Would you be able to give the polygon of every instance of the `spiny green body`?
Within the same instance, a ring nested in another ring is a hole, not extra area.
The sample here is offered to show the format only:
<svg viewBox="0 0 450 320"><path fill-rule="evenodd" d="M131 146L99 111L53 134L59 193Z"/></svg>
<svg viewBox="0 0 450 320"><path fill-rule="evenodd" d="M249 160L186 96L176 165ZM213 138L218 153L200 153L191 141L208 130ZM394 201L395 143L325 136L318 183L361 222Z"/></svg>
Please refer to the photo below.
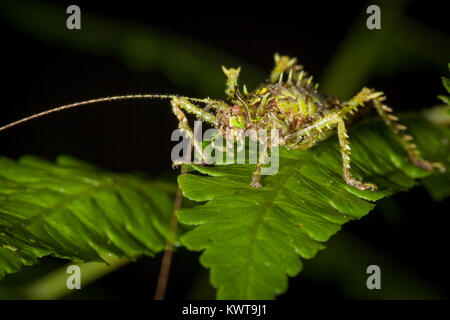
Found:
<svg viewBox="0 0 450 320"><path fill-rule="evenodd" d="M338 100L325 96L317 91L317 86L300 66L294 65L285 82L281 77L274 83L269 82L262 85L253 92L239 93L237 86L226 89L229 95L228 100L232 107L217 109L217 120L219 129L225 134L227 130L239 129L248 130L266 129L269 133L271 129L277 129L280 137L279 145L289 148L301 148L305 149L311 146L316 142L327 137L332 129L332 125L317 126L310 130L305 130L304 135L298 135L302 129L307 128L336 110L340 108ZM225 70L225 74L229 75L230 71L237 75L238 69Z"/></svg>
<svg viewBox="0 0 450 320"><path fill-rule="evenodd" d="M296 59L275 54L275 66L268 80L253 92L248 92L244 85L242 94L238 85L239 69L221 67L227 77L226 100L189 98L171 95L149 94L114 96L88 100L62 106L39 113L0 127L0 132L28 121L56 112L103 102L133 99L171 99L172 109L179 122L179 128L185 131L192 142L195 149L206 159L200 143L195 139L184 111L192 114L219 129L225 138L235 138L245 131L257 132L263 128L268 134L273 129L278 130L278 139L271 141L271 135L267 135L268 141L264 141L265 137L253 134L250 138L259 139L265 147L260 152L257 165L252 177L251 186L257 188L262 187L260 180L262 166L269 150L275 146L283 146L289 149L307 149L337 131L340 145L343 165L343 178L346 183L361 190L376 189L375 185L354 179L350 173L350 145L346 129L346 122L360 107L374 107L387 126L389 126L402 144L413 164L430 171L437 168L444 172L443 164L428 162L420 157L420 153L413 141L413 137L405 133L406 127L398 123L398 118L391 114L392 109L384 104L385 97L382 92L377 92L372 89L364 88L350 100L342 102L335 98L329 97L318 92L318 85L307 75L302 66L296 63ZM207 104L205 108L198 107L194 102ZM207 112L211 107L215 113ZM174 165L181 164L177 161Z"/></svg>
<svg viewBox="0 0 450 320"><path fill-rule="evenodd" d="M276 142L276 146L283 146L289 149L308 149L318 142L328 137L337 130L341 150L343 165L343 177L346 183L362 190L370 189L375 191L376 187L373 183L367 183L354 179L350 173L350 146L346 130L345 121L349 118L361 107L369 106L374 107L385 122L399 138L413 163L427 170L437 168L444 170L443 166L438 163L432 163L422 159L416 145L412 142L413 138L405 133L406 127L396 122L398 118L389 113L393 110L384 104L385 97L382 92L378 92L364 87L356 96L349 100L341 103L338 99L317 92L318 84L314 83L312 76L308 76L301 65L296 65L296 59L275 54L275 66L268 81L252 92L248 92L244 85L242 93L238 86L239 69L221 67L227 77L227 86L226 93L228 97L225 101L209 100L207 107L215 109L215 115L199 108L186 99L172 99L173 111L180 121L180 128L186 130L194 142L194 147L202 154L201 148L195 141L182 109L194 114L218 128L222 133L224 137L235 138L243 131L265 129L268 133L273 129L278 130L279 138ZM251 186L258 188L262 186L260 182L261 168L268 151L275 145L269 139L266 149L261 152L252 179Z"/></svg>

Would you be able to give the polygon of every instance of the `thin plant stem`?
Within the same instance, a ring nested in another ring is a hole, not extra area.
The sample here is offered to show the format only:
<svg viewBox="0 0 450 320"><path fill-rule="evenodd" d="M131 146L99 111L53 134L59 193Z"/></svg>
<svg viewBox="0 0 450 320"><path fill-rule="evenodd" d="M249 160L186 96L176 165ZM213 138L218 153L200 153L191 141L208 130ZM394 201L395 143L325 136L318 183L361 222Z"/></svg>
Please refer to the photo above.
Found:
<svg viewBox="0 0 450 320"><path fill-rule="evenodd" d="M177 211L181 208L182 200L182 191L179 186L174 203L174 208L171 220L169 234L163 255L161 266L154 298L156 300L164 300L165 295L169 276L173 253L174 242L175 238L176 230L178 222L176 215ZM181 175L186 174L188 166L183 164L181 170Z"/></svg>

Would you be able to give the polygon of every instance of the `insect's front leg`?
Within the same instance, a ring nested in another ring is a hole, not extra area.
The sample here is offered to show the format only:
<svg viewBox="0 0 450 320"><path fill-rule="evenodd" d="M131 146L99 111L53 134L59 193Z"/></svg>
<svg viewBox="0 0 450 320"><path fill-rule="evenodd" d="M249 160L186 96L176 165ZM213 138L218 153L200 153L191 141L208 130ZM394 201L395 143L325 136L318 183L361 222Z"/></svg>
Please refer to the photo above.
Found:
<svg viewBox="0 0 450 320"><path fill-rule="evenodd" d="M206 111L211 107L215 107L221 102L215 101L211 101L205 108L201 108L197 106L188 100L183 98L173 98L171 102L172 106L176 105L178 109L183 109L187 112L194 115L204 121L216 127L217 127L217 120L216 116ZM174 108L172 108L173 112L175 113Z"/></svg>
<svg viewBox="0 0 450 320"><path fill-rule="evenodd" d="M338 136L341 149L342 160L343 164L343 178L346 183L357 188L361 190L365 190L370 189L373 191L377 189L376 185L372 183L365 183L354 178L352 176L350 172L350 150L351 150L345 125L344 121L341 117L338 121Z"/></svg>
<svg viewBox="0 0 450 320"><path fill-rule="evenodd" d="M195 150L198 151L201 156L203 162L206 162L206 156L202 149L201 144L196 140L193 132L190 127L186 116L182 110L182 108L203 118L201 119L216 124L217 120L216 121L215 116L209 113L194 105L190 102L185 99L178 98L174 98L171 102L172 106L172 110L179 122L179 128L187 133L188 137L193 144ZM181 160L173 163L173 166L178 166L184 162Z"/></svg>
<svg viewBox="0 0 450 320"><path fill-rule="evenodd" d="M267 156L268 145L267 141L261 141L263 139L260 139L260 145L262 144L263 146L262 150L260 152L256 168L253 173L252 178L252 180L250 184L253 188L261 188L262 186L261 181L260 183L261 177L261 168L264 163L265 159Z"/></svg>

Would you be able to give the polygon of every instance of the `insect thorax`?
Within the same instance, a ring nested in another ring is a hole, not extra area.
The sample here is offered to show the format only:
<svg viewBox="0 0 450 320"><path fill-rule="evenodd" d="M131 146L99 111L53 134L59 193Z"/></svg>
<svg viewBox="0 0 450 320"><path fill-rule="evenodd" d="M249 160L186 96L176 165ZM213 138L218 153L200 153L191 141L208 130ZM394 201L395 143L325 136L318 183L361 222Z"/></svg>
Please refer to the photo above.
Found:
<svg viewBox="0 0 450 320"><path fill-rule="evenodd" d="M333 109L336 105L333 100L317 92L312 83L286 81L273 84L264 84L254 91L246 94L234 93L233 97L229 99L230 108L217 110L218 127L224 136L228 132L233 138L238 130L250 131L264 129L268 131L272 129L277 129L280 137L280 145L284 145L287 141L283 138L309 125L315 121L323 117L327 110Z"/></svg>

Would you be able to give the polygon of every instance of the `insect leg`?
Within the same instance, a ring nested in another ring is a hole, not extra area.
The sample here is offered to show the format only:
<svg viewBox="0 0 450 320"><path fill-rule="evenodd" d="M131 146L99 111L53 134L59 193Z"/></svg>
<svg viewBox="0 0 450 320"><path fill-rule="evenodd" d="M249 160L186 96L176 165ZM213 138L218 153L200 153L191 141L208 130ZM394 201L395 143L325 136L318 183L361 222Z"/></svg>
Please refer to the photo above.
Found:
<svg viewBox="0 0 450 320"><path fill-rule="evenodd" d="M413 142L413 137L405 133L407 127L399 123L397 117L391 114L392 109L382 102L386 99L382 92L376 92L368 88L363 88L356 96L347 102L344 103L341 112L345 118L348 114L352 114L356 111L358 107L367 105L369 103L374 106L378 113L385 123L399 139L403 146L407 152L410 159L413 164L426 170L431 171L436 168L443 172L445 171L445 167L440 163L433 163L423 159L420 156L420 152L417 147Z"/></svg>
<svg viewBox="0 0 450 320"><path fill-rule="evenodd" d="M297 142L297 143L287 146L289 149L298 150L305 150L313 146L316 142L316 140L311 140L306 143L302 144L301 144Z"/></svg>
<svg viewBox="0 0 450 320"><path fill-rule="evenodd" d="M189 113L193 114L202 120L216 127L217 125L217 120L215 116L211 113L207 112L206 109L209 109L211 106L215 106L212 104L208 104L206 108L204 109L197 106L188 100L183 98L173 98L172 101L172 107L174 103L179 107L177 108L183 109Z"/></svg>
<svg viewBox="0 0 450 320"><path fill-rule="evenodd" d="M184 130L187 134L194 146L194 149L198 151L202 157L202 161L206 161L206 157L199 142L195 139L194 134L190 127L186 116L181 109L182 108L188 111L195 110L194 107L199 109L203 115L210 114L206 112L203 113L202 109L199 108L193 105L189 102L183 99L175 98L171 100L172 110L179 122L179 129ZM173 164L175 166L179 165L183 162L178 161ZM191 104L193 106L189 106L187 103ZM211 113L210 115L215 118Z"/></svg>
<svg viewBox="0 0 450 320"><path fill-rule="evenodd" d="M363 88L355 97L345 104L346 105L343 110L343 115L347 112L351 113L355 111L358 106L362 106L370 102L372 102L379 115L398 138L407 152L410 159L413 164L426 170L431 171L436 168L443 172L445 171L445 167L440 163L433 163L423 159L420 156L420 152L416 145L413 142L413 137L405 133L407 126L398 123L398 118L391 113L392 109L383 103L385 97L382 92L376 92L367 88Z"/></svg>
<svg viewBox="0 0 450 320"><path fill-rule="evenodd" d="M256 168L254 171L252 176L252 180L250 184L253 188L261 188L262 186L260 181L261 177L261 168L267 155L267 151L268 145L267 147L267 142L263 143L263 148L260 152Z"/></svg>
<svg viewBox="0 0 450 320"><path fill-rule="evenodd" d="M339 142L341 147L341 151L343 164L343 178L346 183L359 189L364 190L371 189L372 191L377 189L376 185L372 183L364 183L352 177L350 171L350 143L349 143L345 125L344 121L341 117L338 123L338 134Z"/></svg>
<svg viewBox="0 0 450 320"><path fill-rule="evenodd" d="M292 148L294 147L297 149L306 149L311 146L316 142L321 140L328 136L330 131L331 127L335 125L342 119L339 112L333 112L316 121L308 126L301 129L285 136L285 140L288 141L288 147ZM303 141L306 137L307 142L303 144Z"/></svg>
<svg viewBox="0 0 450 320"><path fill-rule="evenodd" d="M407 127L399 123L397 117L391 114L392 109L381 102L385 100L385 96L380 96L373 99L373 103L378 113L385 123L394 133L399 139L405 149L406 150L411 161L414 165L422 168L429 171L432 171L436 168L443 172L445 171L445 167L440 163L430 162L420 157L420 152L416 145L413 141L413 137L405 133Z"/></svg>

